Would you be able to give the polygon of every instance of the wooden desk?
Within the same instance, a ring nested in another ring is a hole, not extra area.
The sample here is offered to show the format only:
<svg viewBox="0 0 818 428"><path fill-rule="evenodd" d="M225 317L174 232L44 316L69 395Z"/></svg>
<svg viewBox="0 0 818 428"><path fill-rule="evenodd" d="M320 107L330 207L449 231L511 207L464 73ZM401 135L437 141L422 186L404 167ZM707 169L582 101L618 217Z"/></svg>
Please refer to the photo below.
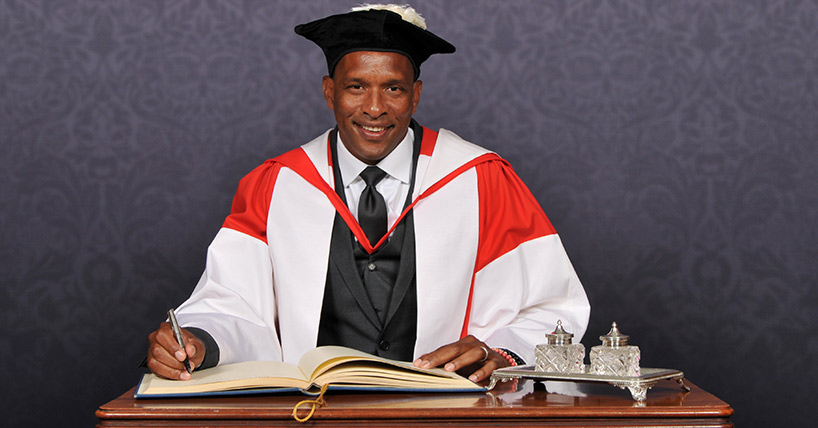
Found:
<svg viewBox="0 0 818 428"><path fill-rule="evenodd" d="M306 397L300 394L164 399L133 399L133 389L99 408L96 413L100 427L145 426L272 426L472 426L481 425L504 426L574 426L619 427L673 426L698 427L733 427L729 420L734 411L727 403L687 381L692 391L684 392L675 382L661 381L648 392L646 401L642 404L633 401L629 392L606 384L567 384L578 390L569 395L547 392L542 385L526 379L518 384L511 382L500 384L488 393L451 394L359 393L327 392L326 405L318 409L309 421L303 424L292 419L292 407Z"/></svg>

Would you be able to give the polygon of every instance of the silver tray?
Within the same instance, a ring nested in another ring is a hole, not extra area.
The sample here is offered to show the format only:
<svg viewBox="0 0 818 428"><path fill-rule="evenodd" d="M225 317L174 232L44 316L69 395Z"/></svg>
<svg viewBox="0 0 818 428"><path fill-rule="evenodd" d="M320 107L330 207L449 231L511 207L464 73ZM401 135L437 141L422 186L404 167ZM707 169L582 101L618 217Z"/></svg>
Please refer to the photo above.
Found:
<svg viewBox="0 0 818 428"><path fill-rule="evenodd" d="M583 373L569 373L547 372L536 370L534 365L508 367L495 370L491 376L488 388L492 389L498 381L504 382L509 380L521 378L532 379L540 381L549 380L583 382L601 382L608 383L623 389L627 388L635 401L642 402L646 399L647 390L651 388L660 380L675 380L686 392L691 390L684 383L684 373L674 369L652 368L640 368L640 376L618 376ZM589 366L585 365L585 371L589 371Z"/></svg>

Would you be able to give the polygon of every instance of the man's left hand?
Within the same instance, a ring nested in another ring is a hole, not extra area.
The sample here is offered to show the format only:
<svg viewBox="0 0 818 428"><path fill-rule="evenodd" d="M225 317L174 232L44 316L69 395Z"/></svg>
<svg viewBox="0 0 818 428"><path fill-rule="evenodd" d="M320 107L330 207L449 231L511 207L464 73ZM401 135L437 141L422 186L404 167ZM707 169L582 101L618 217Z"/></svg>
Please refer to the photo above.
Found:
<svg viewBox="0 0 818 428"><path fill-rule="evenodd" d="M509 366L508 361L501 355L494 351L487 345L473 336L469 335L456 342L443 346L432 352L423 355L414 361L414 366L422 368L429 368L442 366L447 371L455 371L462 375L467 375L472 382L479 382L487 378L496 369Z"/></svg>

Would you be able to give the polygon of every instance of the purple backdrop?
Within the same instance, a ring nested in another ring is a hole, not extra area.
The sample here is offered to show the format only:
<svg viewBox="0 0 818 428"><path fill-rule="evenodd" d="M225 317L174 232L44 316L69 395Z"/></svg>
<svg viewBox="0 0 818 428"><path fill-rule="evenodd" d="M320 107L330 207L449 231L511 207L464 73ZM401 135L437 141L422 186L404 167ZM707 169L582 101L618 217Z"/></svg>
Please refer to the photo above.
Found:
<svg viewBox="0 0 818 428"><path fill-rule="evenodd" d="M531 188L561 234L592 302L592 320L584 344L594 346L613 320L643 349L643 365L683 369L691 380L734 405L740 426L775 426L773 409L790 414L790 426L810 424L805 411L816 395L818 240L818 4L815 0L631 1L600 0L506 1L414 1L433 30L459 47L455 55L432 58L423 68L424 92L417 118L429 128L445 127L508 158ZM0 5L0 316L5 327L0 338L4 424L90 425L95 408L135 384L148 333L163 319L165 310L186 298L202 271L206 247L223 220L239 177L262 161L308 140L333 125L318 88L325 65L318 49L292 33L293 25L347 9L350 4L334 1L4 0ZM43 399L57 408L42 412Z"/></svg>

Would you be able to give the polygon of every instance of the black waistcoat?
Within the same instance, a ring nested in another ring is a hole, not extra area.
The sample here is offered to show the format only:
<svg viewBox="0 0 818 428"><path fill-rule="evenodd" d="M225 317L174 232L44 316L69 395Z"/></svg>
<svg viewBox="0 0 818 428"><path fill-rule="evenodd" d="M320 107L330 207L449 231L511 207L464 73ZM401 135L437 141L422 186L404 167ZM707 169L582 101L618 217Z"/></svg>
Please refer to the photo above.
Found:
<svg viewBox="0 0 818 428"><path fill-rule="evenodd" d="M397 226L388 242L370 256L355 240L352 233L340 215L336 213L331 240L328 270L319 328L317 345L342 345L391 359L410 361L413 357L416 338L417 306L415 271L415 244L413 218L410 210ZM413 152L412 180L404 207L409 205L414 186L415 173L422 135L422 128L412 120L415 137ZM346 204L346 200L339 168L335 166L334 173L337 193ZM337 135L334 130L330 141L334 165L338 166L337 155Z"/></svg>

